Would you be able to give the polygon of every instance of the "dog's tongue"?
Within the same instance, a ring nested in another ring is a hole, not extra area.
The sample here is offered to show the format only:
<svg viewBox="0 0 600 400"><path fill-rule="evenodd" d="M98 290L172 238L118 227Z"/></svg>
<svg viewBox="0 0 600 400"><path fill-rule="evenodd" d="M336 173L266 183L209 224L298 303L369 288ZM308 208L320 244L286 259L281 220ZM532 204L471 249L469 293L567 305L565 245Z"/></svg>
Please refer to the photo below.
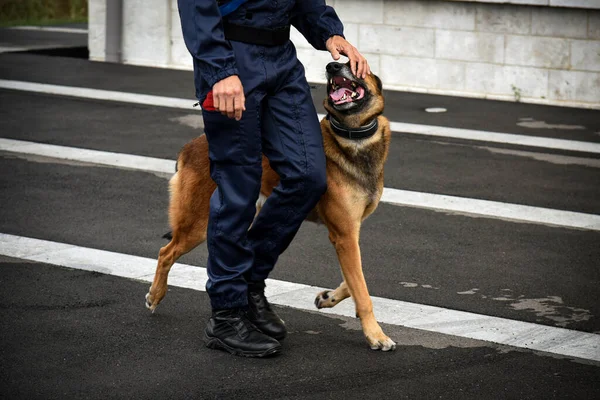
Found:
<svg viewBox="0 0 600 400"><path fill-rule="evenodd" d="M330 96L333 101L337 101L341 100L341 99L347 91L347 89L345 88L341 88L330 94Z"/></svg>

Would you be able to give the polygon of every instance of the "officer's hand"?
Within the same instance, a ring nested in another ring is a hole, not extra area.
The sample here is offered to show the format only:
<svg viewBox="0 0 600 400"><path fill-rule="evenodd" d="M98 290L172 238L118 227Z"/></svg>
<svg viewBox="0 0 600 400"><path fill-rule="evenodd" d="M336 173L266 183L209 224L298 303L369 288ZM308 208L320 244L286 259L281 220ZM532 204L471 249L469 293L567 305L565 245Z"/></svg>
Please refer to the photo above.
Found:
<svg viewBox="0 0 600 400"><path fill-rule="evenodd" d="M230 118L234 118L239 121L242 116L242 112L246 110L245 105L245 100L243 87L238 75L232 75L216 83L213 87L213 100L215 109Z"/></svg>
<svg viewBox="0 0 600 400"><path fill-rule="evenodd" d="M341 36L332 36L327 40L326 45L327 50L331 53L333 59L337 61L340 57L340 54L344 55L349 58L352 73L356 76L364 79L370 72L370 68L367 61L358 51L358 50Z"/></svg>

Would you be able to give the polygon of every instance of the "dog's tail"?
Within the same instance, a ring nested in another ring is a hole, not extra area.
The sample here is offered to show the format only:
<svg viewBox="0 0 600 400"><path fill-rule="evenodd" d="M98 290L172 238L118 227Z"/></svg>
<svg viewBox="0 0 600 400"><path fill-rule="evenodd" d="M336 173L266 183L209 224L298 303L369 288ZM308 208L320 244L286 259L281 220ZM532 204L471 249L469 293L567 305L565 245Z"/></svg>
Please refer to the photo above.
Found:
<svg viewBox="0 0 600 400"><path fill-rule="evenodd" d="M170 182L170 188L171 194L174 189L174 186L176 183L177 178L176 177L179 170L181 161L179 156L178 154L178 158L175 164L175 173L171 179ZM162 236L162 238L169 240L173 240L173 236L172 231L169 231Z"/></svg>

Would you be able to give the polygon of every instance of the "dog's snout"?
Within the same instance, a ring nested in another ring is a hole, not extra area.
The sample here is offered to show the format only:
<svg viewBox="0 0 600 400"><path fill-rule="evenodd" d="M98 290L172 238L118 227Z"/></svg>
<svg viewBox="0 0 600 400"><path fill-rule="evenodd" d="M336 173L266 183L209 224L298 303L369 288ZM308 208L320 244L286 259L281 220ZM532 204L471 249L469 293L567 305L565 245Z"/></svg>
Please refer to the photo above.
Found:
<svg viewBox="0 0 600 400"><path fill-rule="evenodd" d="M327 64L326 69L328 73L336 73L338 72L342 69L343 65L343 64L336 62L329 62L331 63Z"/></svg>

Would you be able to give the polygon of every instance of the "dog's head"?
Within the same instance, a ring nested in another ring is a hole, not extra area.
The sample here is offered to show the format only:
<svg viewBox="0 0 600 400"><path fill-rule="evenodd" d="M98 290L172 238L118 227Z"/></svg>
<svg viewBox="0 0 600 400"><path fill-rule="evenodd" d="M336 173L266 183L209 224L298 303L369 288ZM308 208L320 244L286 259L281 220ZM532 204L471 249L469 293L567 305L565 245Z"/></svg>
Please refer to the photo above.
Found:
<svg viewBox="0 0 600 400"><path fill-rule="evenodd" d="M384 106L384 100L382 92L382 84L380 79L374 74L367 75L366 79L362 79L352 74L349 63L343 64L335 62L331 62L326 66L327 76L327 97L324 102L324 107L334 118L348 126L361 126L383 112Z"/></svg>

